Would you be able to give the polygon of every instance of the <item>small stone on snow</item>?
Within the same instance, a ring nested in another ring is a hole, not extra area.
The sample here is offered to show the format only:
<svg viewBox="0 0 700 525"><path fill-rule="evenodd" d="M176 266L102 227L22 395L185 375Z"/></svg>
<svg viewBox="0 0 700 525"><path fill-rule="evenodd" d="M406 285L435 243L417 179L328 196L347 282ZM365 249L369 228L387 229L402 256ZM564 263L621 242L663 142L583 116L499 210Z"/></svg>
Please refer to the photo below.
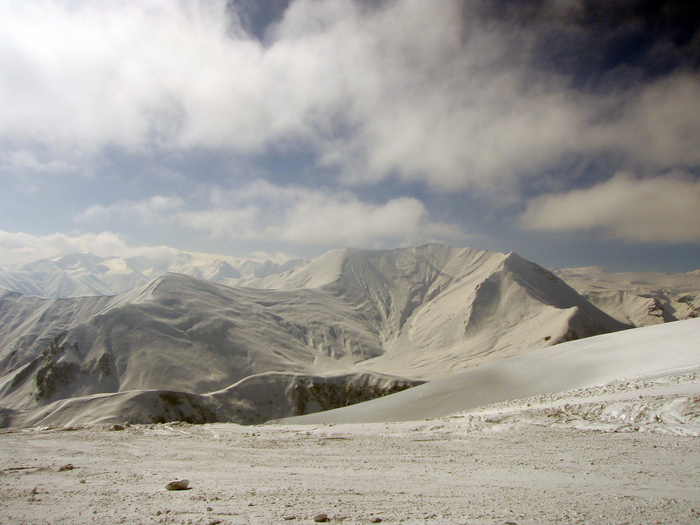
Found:
<svg viewBox="0 0 700 525"><path fill-rule="evenodd" d="M189 480L185 479L173 481L166 484L165 489L170 491L181 490L188 490Z"/></svg>

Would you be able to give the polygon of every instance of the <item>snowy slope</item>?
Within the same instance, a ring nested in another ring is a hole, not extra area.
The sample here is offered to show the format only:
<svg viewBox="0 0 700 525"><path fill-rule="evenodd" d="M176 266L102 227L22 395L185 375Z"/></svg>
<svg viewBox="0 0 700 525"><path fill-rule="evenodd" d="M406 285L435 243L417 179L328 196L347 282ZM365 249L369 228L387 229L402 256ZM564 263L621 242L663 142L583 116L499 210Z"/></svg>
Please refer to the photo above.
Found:
<svg viewBox="0 0 700 525"><path fill-rule="evenodd" d="M673 323L636 329L570 342L491 363L384 398L333 411L283 420L287 424L350 423L417 420L440 417L495 403L589 387L622 380L659 377L700 371L700 318Z"/></svg>
<svg viewBox="0 0 700 525"><path fill-rule="evenodd" d="M273 275L292 271L307 265L310 261L300 258L286 261L282 263L277 263L270 260L261 261L257 260L244 260L233 263L236 269L247 279L261 278Z"/></svg>
<svg viewBox="0 0 700 525"><path fill-rule="evenodd" d="M167 274L140 288L111 298L88 298L49 300L12 295L2 298L0 326L10 327L0 335L0 361L4 366L4 376L0 381L0 405L16 409L25 409L61 398L116 391L158 389L203 393L224 388L250 375L273 371L301 373L317 373L353 367L354 363L376 356L382 351L375 331L357 313L335 298L308 290L276 291L232 288L178 274ZM53 325L55 340L46 341L46 334Z"/></svg>
<svg viewBox="0 0 700 525"><path fill-rule="evenodd" d="M679 274L627 272L619 273L609 273L598 267L579 268L559 269L552 271L574 288L596 306L621 322L637 326L645 326L672 321L700 317L700 271Z"/></svg>

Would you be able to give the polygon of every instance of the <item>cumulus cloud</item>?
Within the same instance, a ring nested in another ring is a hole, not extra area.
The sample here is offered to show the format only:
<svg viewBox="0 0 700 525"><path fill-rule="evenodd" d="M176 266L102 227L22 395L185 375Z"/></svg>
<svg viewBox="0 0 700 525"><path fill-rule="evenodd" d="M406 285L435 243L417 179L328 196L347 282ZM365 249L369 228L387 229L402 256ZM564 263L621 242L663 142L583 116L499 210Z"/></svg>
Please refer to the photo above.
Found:
<svg viewBox="0 0 700 525"><path fill-rule="evenodd" d="M659 169L698 167L700 78L691 67L640 83L619 81L618 77L635 78L635 63L598 78L593 88L580 84L581 71L573 71L555 49L572 50L592 68L597 65L586 50L598 41L588 32L594 1L499 2L446 0L437 4L423 1L295 0L287 7L277 1L274 22L263 30L237 10L244 2L192 0L105 1L27 0L0 4L0 141L28 150L33 144L70 152L98 151L112 146L131 151L184 151L200 148L260 154L272 148L311 149L321 165L341 171L345 183L366 184L392 177L401 181L419 181L441 191L471 188L517 196L522 181L578 157L614 156L633 168L649 164ZM617 26L597 40L620 36ZM542 55L557 63L545 67ZM672 56L655 49L648 54Z"/></svg>
<svg viewBox="0 0 700 525"><path fill-rule="evenodd" d="M122 236L111 232L77 234L73 235L58 233L38 236L20 232L12 233L0 230L0 259L7 268L41 259L54 257L79 252L90 252L103 256L109 256L117 254L126 254L133 250Z"/></svg>
<svg viewBox="0 0 700 525"><path fill-rule="evenodd" d="M190 219L201 214L208 219L218 215L220 222L209 220L200 221L204 228L219 234L223 232L232 238L271 240L319 246L381 246L387 243L409 243L444 238L463 239L468 236L456 226L434 221L422 202L412 197L397 197L382 203L364 202L351 192L276 185L263 181L258 181L235 191L213 190L211 196L212 210L191 213L181 217L181 224L197 224Z"/></svg>
<svg viewBox="0 0 700 525"><path fill-rule="evenodd" d="M167 196L157 195L147 199L135 202L131 201L122 201L108 206L96 205L89 206L86 210L77 216L77 220L82 221L86 221L116 217L121 218L135 218L141 222L148 223L157 222L172 212L183 208L185 204L184 200L176 196Z"/></svg>
<svg viewBox="0 0 700 525"><path fill-rule="evenodd" d="M580 189L558 194L540 196L529 203L526 211L521 218L521 227L536 231L591 231L602 235L607 238L635 242L680 243L700 243L700 183L679 173L640 179L628 173L619 173L611 179L586 189Z"/></svg>
<svg viewBox="0 0 700 525"><path fill-rule="evenodd" d="M276 241L295 244L319 246L379 246L386 243L401 244L433 240L437 238L464 239L467 235L455 226L432 220L424 204L412 197L398 197L379 203L364 202L351 192L275 185L265 181L258 181L235 190L212 189L206 204L186 203L178 197L157 196L137 202L123 201L107 207L91 206L78 217L83 220L96 220L116 217L148 223L168 224L204 232L211 238L265 242Z"/></svg>

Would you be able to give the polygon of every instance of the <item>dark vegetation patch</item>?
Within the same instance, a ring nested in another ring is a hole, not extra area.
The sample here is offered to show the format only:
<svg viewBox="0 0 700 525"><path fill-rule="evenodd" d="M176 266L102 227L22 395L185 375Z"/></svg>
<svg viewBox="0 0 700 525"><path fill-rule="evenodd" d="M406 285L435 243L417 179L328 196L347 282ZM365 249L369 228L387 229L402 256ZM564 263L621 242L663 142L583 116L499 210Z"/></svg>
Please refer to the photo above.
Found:
<svg viewBox="0 0 700 525"><path fill-rule="evenodd" d="M151 416L151 423L164 423L178 421L193 424L200 424L217 422L218 419L215 411L205 405L196 395L188 393L168 391L163 391L158 393L158 397L162 404L162 410L158 413Z"/></svg>
<svg viewBox="0 0 700 525"><path fill-rule="evenodd" d="M316 404L321 411L344 407L392 394L411 388L412 384L396 381L389 382L384 388L378 385L356 385L352 383L340 383L340 384L310 380L305 380L300 382L291 389L289 394L291 404L293 408L293 415L304 415L318 410L309 411L311 403Z"/></svg>

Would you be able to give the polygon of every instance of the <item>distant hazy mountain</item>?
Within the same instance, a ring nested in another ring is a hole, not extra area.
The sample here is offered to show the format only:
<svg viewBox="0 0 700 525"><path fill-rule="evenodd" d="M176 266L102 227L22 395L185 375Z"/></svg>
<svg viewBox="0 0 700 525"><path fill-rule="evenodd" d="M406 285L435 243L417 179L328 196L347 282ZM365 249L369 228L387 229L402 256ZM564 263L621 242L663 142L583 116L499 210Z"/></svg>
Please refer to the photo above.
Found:
<svg viewBox="0 0 700 525"><path fill-rule="evenodd" d="M15 292L43 297L70 297L102 295L110 295L132 289L151 280L126 260L115 258L102 258L90 253L74 254L52 259L46 259L27 264L15 269L0 271L0 287Z"/></svg>
<svg viewBox="0 0 700 525"><path fill-rule="evenodd" d="M176 417L181 404L182 417L257 422L265 418L293 415L369 398L491 361L574 339L619 330L627 327L596 308L552 273L515 255L429 244L418 248L378 251L348 249L331 252L298 269L245 282L245 287L228 287L188 275L167 273L131 291L111 297L85 297L70 299L45 299L7 292L0 294L0 406L20 420L39 422L45 414L91 405L116 403L124 413L123 403L142 404L132 410L143 421ZM190 396L208 396L209 401L195 410Z"/></svg>
<svg viewBox="0 0 700 525"><path fill-rule="evenodd" d="M292 259L280 264L267 260L263 262L252 260L245 260L236 265L237 269L246 279L267 277L268 276L292 271L302 267L310 262L306 259Z"/></svg>
<svg viewBox="0 0 700 525"><path fill-rule="evenodd" d="M700 271L676 274L664 273L645 273L637 272L609 273L598 267L585 267L554 270L554 273L564 280L593 304L621 322L638 327L691 318L700 317Z"/></svg>
<svg viewBox="0 0 700 525"><path fill-rule="evenodd" d="M173 250L158 255L134 257L125 259L115 257L103 258L90 253L75 254L37 261L9 270L0 270L0 288L19 293L48 298L67 298L88 296L115 295L135 288L148 282L158 276L168 272L185 274L232 286L238 284L245 278L261 277L292 270L309 262L304 259L291 260L281 264L270 261L236 260L229 262L217 258L178 252Z"/></svg>

